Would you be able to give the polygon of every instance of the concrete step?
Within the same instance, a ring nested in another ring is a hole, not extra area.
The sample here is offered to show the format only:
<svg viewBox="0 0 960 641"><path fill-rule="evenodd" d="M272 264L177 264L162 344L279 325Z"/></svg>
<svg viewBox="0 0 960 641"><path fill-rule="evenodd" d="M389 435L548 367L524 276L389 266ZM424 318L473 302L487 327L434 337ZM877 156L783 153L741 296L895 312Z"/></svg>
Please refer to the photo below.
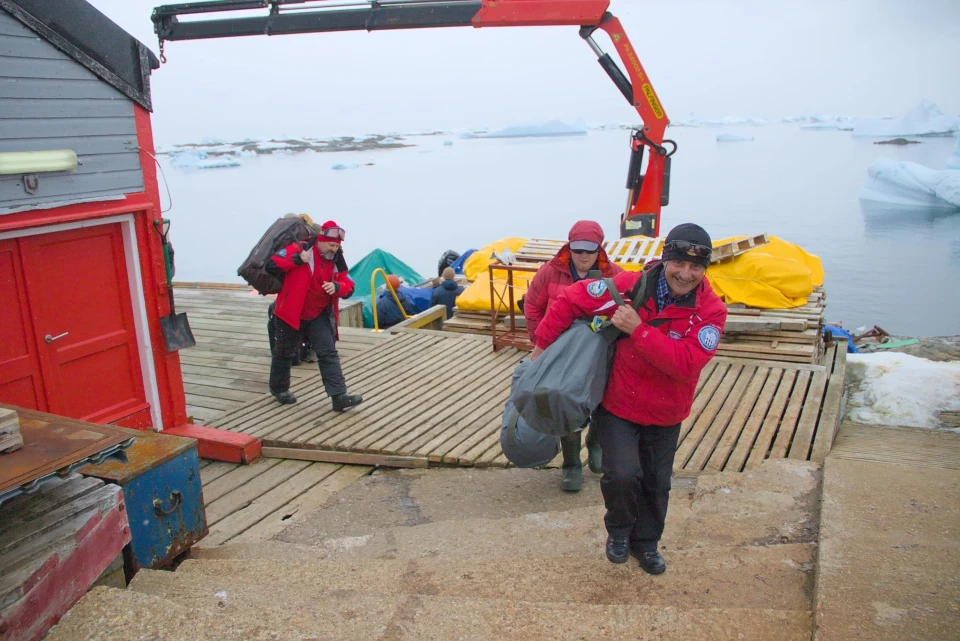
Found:
<svg viewBox="0 0 960 641"><path fill-rule="evenodd" d="M263 586L227 580L210 580L201 576L175 579L172 573L147 572L137 576L130 588L173 598L193 611L212 613L205 616L229 619L238 629L247 624L271 631L271 639L333 638L342 639L421 639L502 640L611 638L616 639L696 639L706 641L760 640L809 641L811 629L810 611L737 608L682 608L671 606L635 605L595 605L579 603L534 602L511 599L437 596L421 594L372 596L350 589L326 589L313 583Z"/></svg>
<svg viewBox="0 0 960 641"><path fill-rule="evenodd" d="M454 470L407 470L383 472L364 478L340 492L334 500L275 537L280 541L317 546L328 539L352 539L391 529L473 519L496 520L522 517L528 514L565 511L602 506L597 476L585 471L585 491L573 495L559 489L559 470L528 470L458 469ZM682 548L700 545L705 531L722 545L733 545L750 540L815 540L818 511L819 465L797 461L768 461L749 474L726 473L674 479L667 535L674 538L673 547ZM684 525L692 517L703 525L685 535Z"/></svg>
<svg viewBox="0 0 960 641"><path fill-rule="evenodd" d="M373 559L411 559L441 556L464 557L502 556L602 556L606 538L603 520L604 507L596 506L528 514L513 517L448 519L419 525L386 527L361 535L329 539L306 544L271 541L267 544L226 546L194 550L192 558L257 558L292 561L300 558ZM662 545L667 553L682 549L809 542L815 539L817 530L816 505L817 469L809 464L788 461L781 464L762 465L757 472L746 474L722 474L700 477L695 486L673 495Z"/></svg>
<svg viewBox="0 0 960 641"><path fill-rule="evenodd" d="M542 558L528 557L449 558L440 557L409 560L378 559L366 561L321 560L290 562L255 560L187 560L172 574L149 573L132 581L131 588L139 590L152 581L163 581L171 590L160 594L178 602L177 597L191 591L213 593L237 585L270 587L303 586L326 590L345 589L376 596L417 595L468 598L505 598L519 601L574 603L609 605L666 605L682 608L725 608L736 607L807 611L810 603L814 546L810 544L782 545L683 550L668 555L668 572L656 578L643 573L635 561L621 565L610 564L602 555Z"/></svg>
<svg viewBox="0 0 960 641"><path fill-rule="evenodd" d="M255 622L238 625L228 617L210 617L205 610L186 607L156 596L133 591L106 587L96 587L89 591L46 635L45 641L130 641L135 640L168 641L234 641L238 639L267 639L265 628Z"/></svg>

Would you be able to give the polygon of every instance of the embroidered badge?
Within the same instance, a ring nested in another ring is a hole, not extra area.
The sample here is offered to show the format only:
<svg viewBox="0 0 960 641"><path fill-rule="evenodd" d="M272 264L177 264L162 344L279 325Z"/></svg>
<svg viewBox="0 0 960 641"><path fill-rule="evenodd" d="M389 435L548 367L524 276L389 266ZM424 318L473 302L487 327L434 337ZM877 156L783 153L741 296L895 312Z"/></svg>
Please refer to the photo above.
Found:
<svg viewBox="0 0 960 641"><path fill-rule="evenodd" d="M286 248L279 250L278 255L281 257L286 257L287 253L287 252Z"/></svg>
<svg viewBox="0 0 960 641"><path fill-rule="evenodd" d="M698 339L701 346L708 351L712 351L716 349L720 339L720 333L718 329L710 324L701 328L698 333Z"/></svg>
<svg viewBox="0 0 960 641"><path fill-rule="evenodd" d="M591 282L587 287L587 290L590 295L595 298L601 297L606 291L607 287L605 282L601 280Z"/></svg>
<svg viewBox="0 0 960 641"><path fill-rule="evenodd" d="M678 339L682 338L681 334L675 331L671 330L668 334L670 338L677 340Z"/></svg>

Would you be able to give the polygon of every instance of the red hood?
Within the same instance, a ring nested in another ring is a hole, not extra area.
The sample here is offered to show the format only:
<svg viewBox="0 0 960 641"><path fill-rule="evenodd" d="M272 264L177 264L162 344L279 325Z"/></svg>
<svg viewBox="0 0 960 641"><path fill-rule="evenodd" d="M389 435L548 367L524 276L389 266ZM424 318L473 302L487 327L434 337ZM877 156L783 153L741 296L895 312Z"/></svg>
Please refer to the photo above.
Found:
<svg viewBox="0 0 960 641"><path fill-rule="evenodd" d="M596 221L582 220L575 223L572 227L568 235L568 242L579 241L590 241L602 246L604 235L602 228Z"/></svg>

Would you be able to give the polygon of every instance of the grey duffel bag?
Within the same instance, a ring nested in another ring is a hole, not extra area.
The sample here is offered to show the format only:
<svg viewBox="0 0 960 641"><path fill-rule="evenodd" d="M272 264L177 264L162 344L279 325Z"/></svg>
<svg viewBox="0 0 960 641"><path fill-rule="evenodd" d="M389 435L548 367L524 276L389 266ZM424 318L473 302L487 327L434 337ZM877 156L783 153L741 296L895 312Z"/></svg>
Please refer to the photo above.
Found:
<svg viewBox="0 0 960 641"><path fill-rule="evenodd" d="M500 441L502 451L510 462L521 468L529 468L545 466L559 454L560 448L559 437L541 433L531 429L517 411L512 402L508 400L506 404L501 424ZM518 380L532 363L528 360L524 360L517 365L512 378L512 389L516 386Z"/></svg>

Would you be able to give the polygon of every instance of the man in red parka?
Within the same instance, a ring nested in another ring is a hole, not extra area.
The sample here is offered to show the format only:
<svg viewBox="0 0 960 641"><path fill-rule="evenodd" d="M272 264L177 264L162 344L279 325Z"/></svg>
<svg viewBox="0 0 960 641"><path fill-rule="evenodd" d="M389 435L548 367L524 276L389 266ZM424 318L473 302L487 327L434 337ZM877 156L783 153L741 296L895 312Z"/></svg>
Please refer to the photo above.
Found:
<svg viewBox="0 0 960 641"><path fill-rule="evenodd" d="M590 271L599 271L604 278L610 278L624 270L610 260L603 249L604 232L599 224L593 221L581 220L574 224L568 234L568 241L549 262L539 268L524 297L523 310L531 341L536 343L535 333L546 312L565 288L588 277ZM563 456L561 488L566 491L574 492L582 490L581 435L579 431L569 436L561 438L561 451ZM595 426L587 431L588 466L593 473L601 473L601 450Z"/></svg>
<svg viewBox="0 0 960 641"><path fill-rule="evenodd" d="M289 390L291 365L298 347L305 335L317 355L319 370L326 393L332 400L333 410L341 412L362 402L361 396L348 394L335 343L338 337L339 300L351 296L355 283L349 278L340 243L345 239L345 230L332 220L316 228L319 236L312 248L305 249L295 242L282 249L269 260L273 263L267 268L284 274L283 285L275 303L275 341L269 381L270 391L280 404L292 404L297 400Z"/></svg>
<svg viewBox="0 0 960 641"><path fill-rule="evenodd" d="M658 550L667 512L673 463L682 421L689 415L700 371L714 355L726 320L727 310L704 276L713 249L710 237L701 227L689 223L676 226L666 237L661 261L647 265L647 292L638 292L641 272L625 272L613 277L613 284L626 300L646 296L638 314L630 305L616 306L602 280L581 281L564 290L537 328L534 359L580 316L606 315L623 334L616 342L615 353L603 400L594 416L603 453L601 488L606 508L605 523L608 534L606 556L613 563L625 563L631 554L638 558L642 569L651 574L662 574L667 567Z"/></svg>

